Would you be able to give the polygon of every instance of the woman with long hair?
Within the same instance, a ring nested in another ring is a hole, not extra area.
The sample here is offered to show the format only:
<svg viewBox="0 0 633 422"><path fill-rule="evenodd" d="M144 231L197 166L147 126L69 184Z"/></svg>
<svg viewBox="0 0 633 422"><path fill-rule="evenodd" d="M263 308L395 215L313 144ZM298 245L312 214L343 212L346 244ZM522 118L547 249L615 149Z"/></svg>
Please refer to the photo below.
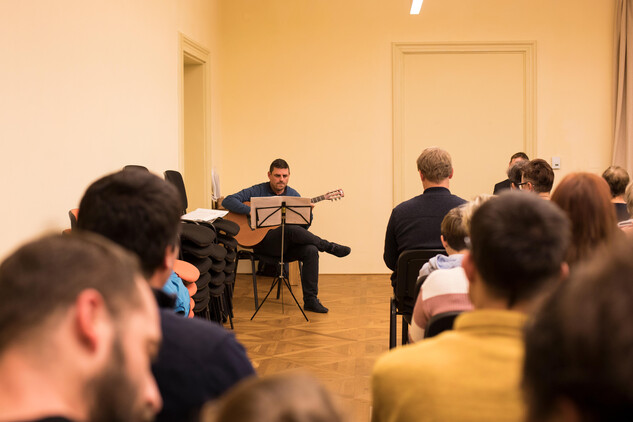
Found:
<svg viewBox="0 0 633 422"><path fill-rule="evenodd" d="M583 172L568 174L560 183L552 195L550 199L566 212L572 222L572 241L567 256L567 261L570 266L591 256L595 249L604 244L613 240L620 232L617 227L617 220L615 210L611 201L610 189L606 181L602 178L594 174Z"/></svg>

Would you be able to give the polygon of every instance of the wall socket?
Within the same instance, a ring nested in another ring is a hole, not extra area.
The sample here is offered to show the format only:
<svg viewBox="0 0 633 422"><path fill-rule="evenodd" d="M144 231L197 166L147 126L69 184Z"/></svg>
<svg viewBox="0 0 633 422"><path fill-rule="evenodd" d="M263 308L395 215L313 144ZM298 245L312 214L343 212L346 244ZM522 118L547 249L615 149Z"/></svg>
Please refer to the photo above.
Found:
<svg viewBox="0 0 633 422"><path fill-rule="evenodd" d="M559 157L552 157L551 160L552 169L556 170L561 168L561 158Z"/></svg>

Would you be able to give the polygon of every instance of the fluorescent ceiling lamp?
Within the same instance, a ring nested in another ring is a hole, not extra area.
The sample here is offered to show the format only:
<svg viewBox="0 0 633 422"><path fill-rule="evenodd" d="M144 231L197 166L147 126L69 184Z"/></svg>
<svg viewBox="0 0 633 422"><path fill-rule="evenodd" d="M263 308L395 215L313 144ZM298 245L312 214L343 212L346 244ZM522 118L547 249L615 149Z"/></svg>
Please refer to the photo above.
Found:
<svg viewBox="0 0 633 422"><path fill-rule="evenodd" d="M419 14L420 12L423 1L424 0L413 0L412 3L410 14Z"/></svg>

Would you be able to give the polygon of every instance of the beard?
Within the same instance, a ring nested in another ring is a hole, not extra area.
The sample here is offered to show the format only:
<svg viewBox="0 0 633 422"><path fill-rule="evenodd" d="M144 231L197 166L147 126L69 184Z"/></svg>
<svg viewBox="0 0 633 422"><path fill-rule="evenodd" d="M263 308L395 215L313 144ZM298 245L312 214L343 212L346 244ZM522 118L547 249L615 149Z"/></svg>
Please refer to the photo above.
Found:
<svg viewBox="0 0 633 422"><path fill-rule="evenodd" d="M89 422L137 422L152 421L154 417L153 411L140 405L139 394L139 386L135 385L126 371L127 367L122 345L120 339L116 338L113 344L111 358L99 375L94 378L86 390L90 404L89 417Z"/></svg>

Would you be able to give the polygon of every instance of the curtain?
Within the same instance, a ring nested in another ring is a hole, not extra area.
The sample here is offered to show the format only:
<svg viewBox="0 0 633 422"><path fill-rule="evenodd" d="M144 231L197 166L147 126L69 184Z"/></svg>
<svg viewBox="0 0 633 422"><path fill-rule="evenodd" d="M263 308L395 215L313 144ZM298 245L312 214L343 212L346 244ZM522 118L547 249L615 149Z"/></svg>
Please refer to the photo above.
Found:
<svg viewBox="0 0 633 422"><path fill-rule="evenodd" d="M616 95L616 111L613 156L612 161L614 165L623 166L631 175L633 170L633 0L617 0L615 29L616 67L616 78L617 82Z"/></svg>

